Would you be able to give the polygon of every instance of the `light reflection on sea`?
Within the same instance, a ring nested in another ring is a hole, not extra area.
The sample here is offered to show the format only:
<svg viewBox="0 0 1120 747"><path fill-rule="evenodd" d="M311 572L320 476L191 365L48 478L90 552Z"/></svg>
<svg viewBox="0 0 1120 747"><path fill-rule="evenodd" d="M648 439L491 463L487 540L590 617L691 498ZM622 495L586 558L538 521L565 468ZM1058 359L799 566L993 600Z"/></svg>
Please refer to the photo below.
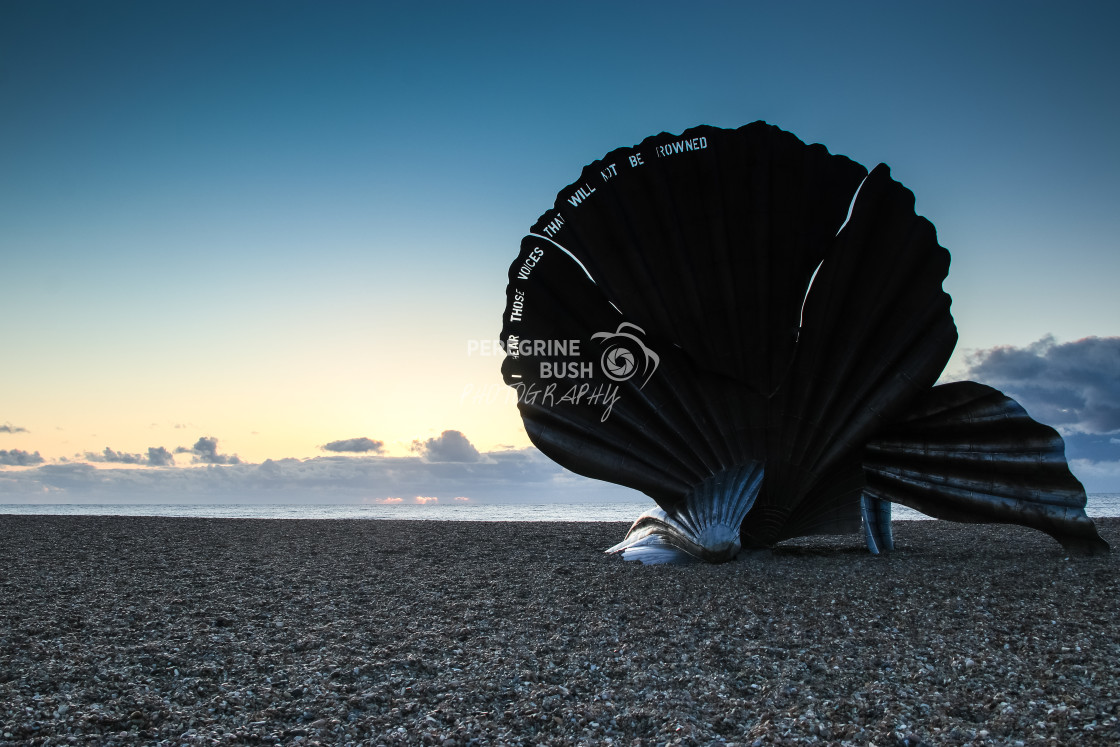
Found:
<svg viewBox="0 0 1120 747"><path fill-rule="evenodd" d="M521 504L437 504L287 505L265 504L0 504L0 514L19 514L190 517L211 518L324 519L397 519L420 520L601 522L631 522L645 510L654 506L652 501L628 502ZM1120 517L1120 493L1095 493L1088 496L1087 514L1092 517ZM893 508L893 518L897 520L928 519L924 514L896 504Z"/></svg>

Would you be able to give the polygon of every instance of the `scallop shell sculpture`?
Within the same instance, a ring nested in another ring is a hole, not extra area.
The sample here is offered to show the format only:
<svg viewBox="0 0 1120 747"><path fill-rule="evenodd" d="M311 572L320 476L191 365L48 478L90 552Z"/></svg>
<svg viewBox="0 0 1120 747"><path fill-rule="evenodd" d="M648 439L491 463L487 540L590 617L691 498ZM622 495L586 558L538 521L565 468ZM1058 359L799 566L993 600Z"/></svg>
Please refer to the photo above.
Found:
<svg viewBox="0 0 1120 747"><path fill-rule="evenodd" d="M537 448L570 471L644 491L659 507L639 517L623 541L608 551L645 562L733 559L743 548L761 548L798 535L863 531L872 553L891 549L890 504L901 503L931 516L959 521L1016 523L1046 531L1072 553L1108 552L1084 510L1087 495L1066 464L1061 437L1000 392L972 381L934 386L957 341L949 297L941 288L950 263L931 223L914 213L914 196L881 165L872 170L761 121L731 131L702 125L677 136L663 133L590 164L531 229L510 269L502 332L504 380L515 389L527 433Z"/></svg>

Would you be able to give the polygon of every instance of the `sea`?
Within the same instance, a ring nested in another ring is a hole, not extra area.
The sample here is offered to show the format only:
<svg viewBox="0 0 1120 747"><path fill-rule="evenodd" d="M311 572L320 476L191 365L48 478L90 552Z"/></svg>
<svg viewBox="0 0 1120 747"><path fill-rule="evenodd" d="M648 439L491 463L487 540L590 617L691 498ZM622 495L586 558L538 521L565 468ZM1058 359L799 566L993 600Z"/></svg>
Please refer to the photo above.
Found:
<svg viewBox="0 0 1120 747"><path fill-rule="evenodd" d="M628 502L513 504L341 504L298 505L292 504L56 504L0 503L0 514L45 515L142 516L216 518L310 519L422 520L528 522L631 522L647 509L655 507L651 500ZM1120 493L1095 493L1088 495L1087 514L1091 517L1120 517ZM930 518L904 506L894 505L892 515L895 520L920 520Z"/></svg>

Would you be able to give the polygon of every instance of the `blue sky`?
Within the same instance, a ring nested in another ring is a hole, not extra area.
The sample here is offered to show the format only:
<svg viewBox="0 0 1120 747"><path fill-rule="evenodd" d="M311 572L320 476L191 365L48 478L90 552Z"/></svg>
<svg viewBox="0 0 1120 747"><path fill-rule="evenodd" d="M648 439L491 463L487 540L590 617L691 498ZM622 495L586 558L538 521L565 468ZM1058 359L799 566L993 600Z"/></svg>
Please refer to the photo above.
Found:
<svg viewBox="0 0 1120 747"><path fill-rule="evenodd" d="M249 466L270 460L330 458L321 445L358 436L383 441L383 457L423 460L413 443L460 431L484 455L528 446L514 407L503 399L497 359L467 355L467 342L498 335L507 268L524 233L584 165L614 148L702 123L732 128L761 118L869 166L887 162L954 256L947 284L961 340L949 373L967 374L972 355L1003 345L1024 349L1051 334L1059 343L1120 336L1120 217L1116 26L1120 9L1115 3L693 3L530 3L8 2L0 5L0 309L6 322L0 338L0 451L38 453L44 462L4 471L21 495L38 470L107 465L86 455L184 449L176 463L187 466L202 436ZM1091 487L1120 491L1120 445L1095 451Z"/></svg>

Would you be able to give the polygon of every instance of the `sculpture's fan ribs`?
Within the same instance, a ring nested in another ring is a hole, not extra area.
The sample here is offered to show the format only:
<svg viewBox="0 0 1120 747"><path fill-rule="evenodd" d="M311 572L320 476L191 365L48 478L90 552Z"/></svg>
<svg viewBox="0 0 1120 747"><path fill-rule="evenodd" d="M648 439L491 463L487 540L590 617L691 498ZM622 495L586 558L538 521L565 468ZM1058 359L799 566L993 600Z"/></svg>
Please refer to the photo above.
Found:
<svg viewBox="0 0 1120 747"><path fill-rule="evenodd" d="M803 534L858 530L862 522L872 552L890 550L889 503L894 500L946 519L1020 522L1049 532L1070 548L1092 551L1106 547L1084 513L1085 492L1065 466L1060 436L1025 416L959 389L932 388L957 342L948 295L940 288L950 261L931 224L914 213L914 196L881 165L872 170L759 121L734 131L700 126L676 136L663 133L592 163L532 228L510 270L502 337L508 352L502 375L514 387L529 438L548 456L577 473L633 487L650 495L661 508L641 518L616 550L650 563L687 556L722 561L744 546L762 546Z"/></svg>
<svg viewBox="0 0 1120 747"><path fill-rule="evenodd" d="M1049 533L1070 551L1093 555L1109 550L1084 511L1086 497L1080 482L1072 475L1065 460L1063 441L1055 430L1031 419L1020 405L993 388L973 382L960 382L931 388L913 404L907 416L872 439L866 448L867 494L879 500L897 502L939 518L971 522L983 521L1023 524Z"/></svg>

